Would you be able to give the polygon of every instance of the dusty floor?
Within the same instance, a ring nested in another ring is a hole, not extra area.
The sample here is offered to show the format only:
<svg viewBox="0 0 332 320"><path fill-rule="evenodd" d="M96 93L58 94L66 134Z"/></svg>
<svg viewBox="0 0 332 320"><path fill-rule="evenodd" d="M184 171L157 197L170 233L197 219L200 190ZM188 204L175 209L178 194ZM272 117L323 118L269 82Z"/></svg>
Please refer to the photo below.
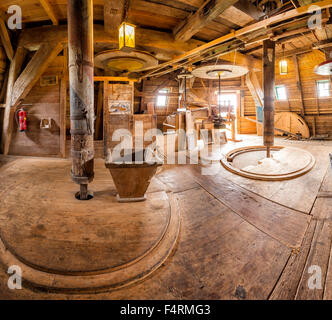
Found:
<svg viewBox="0 0 332 320"><path fill-rule="evenodd" d="M5 299L332 299L332 261L330 257L332 240L332 214L330 208L332 204L332 179L329 168L328 155L332 148L332 142L311 141L307 142L289 141L278 138L275 144L302 148L309 151L316 157L317 163L313 170L304 176L289 181L279 182L254 181L231 174L220 166L210 176L202 175L202 167L195 165L171 166L166 164L155 178L151 188L158 186L173 192L178 199L182 218L181 231L176 249L162 267L141 283L134 286L107 293L74 295L52 294L25 289L12 291L7 288L8 273L2 268L0 274L0 298ZM309 272L310 266L318 266L322 273L322 288L313 290L308 288ZM6 189L6 167L10 167L17 159L9 157L0 159L1 194ZM222 152L246 145L261 145L261 138L250 136L245 138L242 143L230 143L224 146ZM107 180L109 175L100 159L96 166L97 177ZM52 168L52 163L60 160L44 159L44 166ZM56 194L61 198L61 191Z"/></svg>

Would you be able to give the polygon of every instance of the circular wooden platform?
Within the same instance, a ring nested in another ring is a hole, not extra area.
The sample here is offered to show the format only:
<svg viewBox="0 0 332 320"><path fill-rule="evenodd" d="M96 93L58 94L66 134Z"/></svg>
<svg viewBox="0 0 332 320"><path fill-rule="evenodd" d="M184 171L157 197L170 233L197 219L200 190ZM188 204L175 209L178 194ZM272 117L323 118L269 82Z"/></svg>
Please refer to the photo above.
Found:
<svg viewBox="0 0 332 320"><path fill-rule="evenodd" d="M277 181L293 179L309 172L315 166L315 158L308 152L302 149L294 148L275 147L271 148L272 159L266 159L266 147L262 146L250 146L233 150L224 156L221 161L222 165L228 170L238 175L251 179L269 181Z"/></svg>
<svg viewBox="0 0 332 320"><path fill-rule="evenodd" d="M44 290L58 292L94 292L119 288L142 280L159 267L170 254L176 243L180 226L180 218L176 200L172 194L161 190L148 194L147 202L123 204L117 202L115 189L110 175L107 170L101 167L96 172L96 178L91 188L94 192L94 200L79 202L74 196L77 186L71 182L69 177L70 161L54 161L35 159L24 159L16 161L4 171L0 171L0 178L7 183L0 183L1 191L0 226L1 237L0 248L0 259L6 266L17 265L21 267L25 283Z"/></svg>

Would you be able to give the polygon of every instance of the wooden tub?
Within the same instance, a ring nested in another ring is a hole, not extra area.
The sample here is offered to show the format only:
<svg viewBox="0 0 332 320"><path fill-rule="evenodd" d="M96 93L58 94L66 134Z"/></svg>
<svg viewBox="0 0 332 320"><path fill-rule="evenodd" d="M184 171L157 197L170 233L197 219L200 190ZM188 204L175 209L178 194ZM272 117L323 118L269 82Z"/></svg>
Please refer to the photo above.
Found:
<svg viewBox="0 0 332 320"><path fill-rule="evenodd" d="M161 161L150 163L146 161L146 154L145 150L136 153L131 151L127 156L120 159L113 159L110 161L106 160L105 165L110 171L118 193L116 198L120 202L137 202L146 200L146 192L152 179L156 172L158 167L162 165ZM135 162L136 158L143 159L143 162Z"/></svg>

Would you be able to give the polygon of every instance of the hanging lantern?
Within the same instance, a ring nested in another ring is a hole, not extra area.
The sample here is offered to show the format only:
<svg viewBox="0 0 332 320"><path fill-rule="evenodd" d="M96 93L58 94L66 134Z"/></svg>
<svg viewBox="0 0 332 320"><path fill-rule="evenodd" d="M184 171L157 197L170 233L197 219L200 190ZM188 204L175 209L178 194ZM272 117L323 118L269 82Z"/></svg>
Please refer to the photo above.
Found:
<svg viewBox="0 0 332 320"><path fill-rule="evenodd" d="M133 25L126 22L124 22L120 25L119 30L119 49L126 52L129 52L135 49L136 43L135 36L136 26Z"/></svg>
<svg viewBox="0 0 332 320"><path fill-rule="evenodd" d="M285 46L286 45L282 44L283 55L283 59L279 62L280 75L287 75L288 73L288 63L286 59L285 58Z"/></svg>
<svg viewBox="0 0 332 320"><path fill-rule="evenodd" d="M288 73L288 63L286 59L284 59L280 61L279 65L280 71L280 75L287 75Z"/></svg>

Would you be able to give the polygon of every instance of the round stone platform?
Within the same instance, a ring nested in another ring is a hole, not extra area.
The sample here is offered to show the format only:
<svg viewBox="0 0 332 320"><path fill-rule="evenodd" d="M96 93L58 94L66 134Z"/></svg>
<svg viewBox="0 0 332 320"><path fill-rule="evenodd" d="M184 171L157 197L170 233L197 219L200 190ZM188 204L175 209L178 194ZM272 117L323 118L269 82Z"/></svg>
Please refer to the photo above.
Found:
<svg viewBox="0 0 332 320"><path fill-rule="evenodd" d="M79 187L70 181L70 161L39 159L17 159L8 167L0 172L0 194L1 198L0 219L0 258L6 266L15 265L20 266L26 284L49 291L72 292L94 292L119 288L141 280L150 274L162 264L171 252L176 243L180 226L180 219L176 200L172 194L166 192L161 184L156 185L152 184L146 202L121 204L116 201L116 192L111 176L101 161L97 163L95 179L90 188L94 193L94 198L89 201L77 201L74 196Z"/></svg>
<svg viewBox="0 0 332 320"><path fill-rule="evenodd" d="M232 151L222 158L221 163L226 169L238 175L248 178L257 180L274 181L287 180L296 178L309 172L315 166L315 158L308 152L302 149L287 147L287 148L275 146L271 148L271 158L266 158L266 147L260 146L249 146L247 147L239 148Z"/></svg>

